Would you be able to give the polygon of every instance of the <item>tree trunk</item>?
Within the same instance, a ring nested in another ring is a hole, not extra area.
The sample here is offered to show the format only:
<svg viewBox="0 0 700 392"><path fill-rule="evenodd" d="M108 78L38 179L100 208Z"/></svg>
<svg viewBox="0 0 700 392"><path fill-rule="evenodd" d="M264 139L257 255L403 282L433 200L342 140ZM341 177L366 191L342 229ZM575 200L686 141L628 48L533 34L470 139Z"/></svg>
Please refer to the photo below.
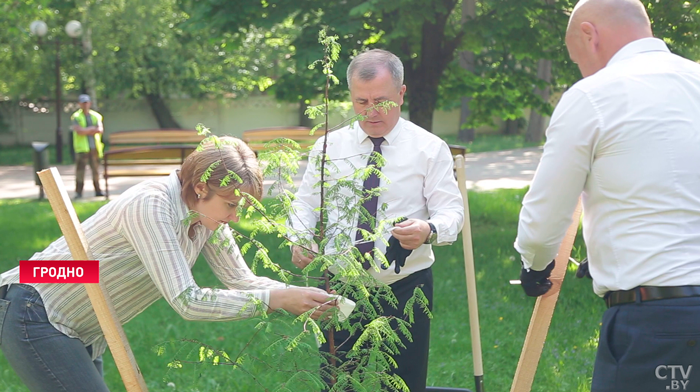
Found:
<svg viewBox="0 0 700 392"><path fill-rule="evenodd" d="M435 107L437 100L437 90L440 77L444 69L438 66L438 61L426 61L421 58L421 62L416 69L407 73L406 83L407 87L407 95L410 121L432 133L432 126ZM427 52L425 43L422 47L422 51ZM424 36L423 41L430 39Z"/></svg>
<svg viewBox="0 0 700 392"><path fill-rule="evenodd" d="M431 132L434 112L437 100L437 91L439 82L445 69L454 57L455 49L461 41L463 33L449 40L445 40L445 27L449 14L454 7L455 3L451 1L445 1L443 7L446 13L442 14L436 13L433 20L424 22L421 29L422 33L420 59L405 58L404 63L406 79L409 115L411 121L421 127ZM404 56L410 54L408 41L402 44Z"/></svg>
<svg viewBox="0 0 700 392"><path fill-rule="evenodd" d="M538 143L542 141L545 131L545 117L532 108L528 125L525 137L525 141ZM544 101L548 101L550 96L550 89L552 65L552 61L550 60L540 59L538 66L538 78L544 81L546 85L544 89L535 88L535 93Z"/></svg>
<svg viewBox="0 0 700 392"><path fill-rule="evenodd" d="M420 91L420 94L414 94L410 95L409 104L409 115L410 121L430 132L433 132L432 129L433 118L436 101L436 95L429 90L436 90L438 86L432 87L423 81L413 84L412 89L414 91Z"/></svg>
<svg viewBox="0 0 700 392"><path fill-rule="evenodd" d="M182 128L178 122L174 118L169 108L163 99L159 94L147 94L146 98L155 117L161 129L180 129Z"/></svg>
<svg viewBox="0 0 700 392"><path fill-rule="evenodd" d="M465 96L461 98L460 123L460 127L458 133L458 139L463 142L473 142L475 138L475 129L466 126L470 113L469 104L472 98L471 96ZM467 29L467 23L476 16L476 0L462 0L462 23L463 29ZM470 51L462 51L459 58L460 66L467 71L474 74L475 68L475 54Z"/></svg>

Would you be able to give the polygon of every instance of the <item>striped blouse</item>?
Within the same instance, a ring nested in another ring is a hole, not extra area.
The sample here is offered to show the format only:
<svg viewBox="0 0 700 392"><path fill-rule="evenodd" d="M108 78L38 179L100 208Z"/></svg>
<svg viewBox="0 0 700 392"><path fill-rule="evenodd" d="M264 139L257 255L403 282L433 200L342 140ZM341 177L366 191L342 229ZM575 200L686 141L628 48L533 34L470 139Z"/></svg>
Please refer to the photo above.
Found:
<svg viewBox="0 0 700 392"><path fill-rule="evenodd" d="M269 304L269 289L286 288L285 284L267 278L255 276L246 264L227 225L216 244L209 241L213 233L200 224L195 225L193 238L189 238L187 221L188 209L180 195L181 187L177 174L173 171L168 178L145 181L129 189L117 199L102 207L82 224L89 247L91 258L100 261L101 280L111 297L118 317L123 324L135 317L162 296L177 313L188 320L228 321L254 316L258 310L251 302L251 297ZM83 284L32 284L42 297L51 325L68 336L78 338L87 346L93 345L93 360L104 353L107 345ZM190 271L201 251L213 271L227 289L199 288ZM44 250L32 256L32 260L72 260L65 238L61 237ZM0 275L0 286L19 282L19 266ZM226 249L222 243L230 243Z"/></svg>

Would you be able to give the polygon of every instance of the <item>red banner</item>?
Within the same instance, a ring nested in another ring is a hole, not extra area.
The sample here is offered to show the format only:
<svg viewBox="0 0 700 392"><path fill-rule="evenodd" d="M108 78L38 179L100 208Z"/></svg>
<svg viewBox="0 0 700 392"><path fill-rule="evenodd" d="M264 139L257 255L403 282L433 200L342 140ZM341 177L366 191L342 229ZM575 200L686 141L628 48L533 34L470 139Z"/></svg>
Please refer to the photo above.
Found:
<svg viewBox="0 0 700 392"><path fill-rule="evenodd" d="M99 283L99 261L95 260L20 260L20 283Z"/></svg>

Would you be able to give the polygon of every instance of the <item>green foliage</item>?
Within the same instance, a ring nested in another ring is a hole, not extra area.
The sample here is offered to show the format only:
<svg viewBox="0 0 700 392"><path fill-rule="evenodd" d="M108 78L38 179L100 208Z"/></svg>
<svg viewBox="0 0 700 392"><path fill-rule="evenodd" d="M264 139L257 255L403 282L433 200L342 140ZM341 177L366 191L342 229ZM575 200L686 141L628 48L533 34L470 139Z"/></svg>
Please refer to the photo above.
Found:
<svg viewBox="0 0 700 392"><path fill-rule="evenodd" d="M221 164L221 160L217 160L210 164L200 178L200 182L204 183L208 182L215 169Z"/></svg>
<svg viewBox="0 0 700 392"><path fill-rule="evenodd" d="M411 118L419 119L420 108L456 108L462 96L472 96L469 126L492 124L493 118L516 119L529 107L547 115L553 108L532 92L535 86L545 87L536 76L538 59L550 59L553 63L552 89L562 91L580 78L577 68L569 59L562 39L573 0L476 0L476 18L462 21L460 0L443 0L427 3L423 0L403 0L388 2L354 0L332 4L315 0L271 0L256 2L225 2L217 0L128 0L106 1L58 0L18 0L0 4L0 21L5 28L0 34L0 68L8 77L0 78L0 95L14 99L36 100L53 96L54 82L53 72L54 38L61 38L61 74L64 92L74 94L82 89L86 73L80 45L73 45L62 30L65 23L73 19L82 20L87 15L85 29L91 28L98 96L106 98L140 97L151 93L165 97L226 98L269 92L281 100L308 105L325 94L325 74L309 69L309 65L325 55L323 47L318 45L318 26L328 26L328 37L334 36L347 52L335 60L333 83L345 81L344 74L351 56L367 48L382 47L399 54L406 66L407 97ZM696 45L699 26L697 2L644 0L656 35L664 39L675 52L693 59L700 58ZM28 34L28 25L39 18L49 24L49 34L41 42ZM464 71L457 62L459 52L465 49L477 53L473 71ZM330 89L330 101L348 99L345 89Z"/></svg>
<svg viewBox="0 0 700 392"><path fill-rule="evenodd" d="M0 25L5 26L0 33L0 67L5 77L0 78L0 96L21 97L44 97L54 91L55 82L53 68L53 59L55 55L54 39L58 36L67 41L63 28L70 19L74 19L75 13L53 13L50 7L56 1L44 0L20 0L22 1L3 2L0 6ZM29 34L29 26L33 20L42 20L46 22L49 28L47 35L40 42L38 38ZM66 49L63 53L63 61L75 60L77 53Z"/></svg>
<svg viewBox="0 0 700 392"><path fill-rule="evenodd" d="M83 27L92 31L93 60L97 76L97 91L100 98L142 97L148 94L164 96L186 96L196 98L221 98L260 93L271 87L276 79L287 73L287 58L292 50L291 41L298 33L298 27L293 24L291 19L280 19L278 23L263 28L251 27L243 31L231 31L211 38L209 26L195 23L177 0L128 0L106 1L58 0L20 0L0 4L0 21L5 28L0 34L0 67L8 77L0 79L0 96L33 100L52 95L55 82L53 76L54 38L59 37L62 42L61 51L63 88L66 93L81 91L85 76L80 40L74 46L62 29L70 19L86 22ZM49 25L49 33L40 44L38 39L29 35L29 23L41 19Z"/></svg>
<svg viewBox="0 0 700 392"><path fill-rule="evenodd" d="M279 99L307 104L324 93L322 75L307 72L307 66L324 55L314 44L319 24L328 26L328 34L335 34L350 56L367 48L379 47L389 49L402 59L406 68L407 96L410 118L430 130L430 124L423 123L421 112L432 112L432 108L455 109L463 96L471 96L469 126L493 125L493 119L516 119L522 117L524 110L530 108L544 114L551 114L552 106L534 93L534 86L545 87L545 83L537 77L538 61L544 58L553 62L550 89L560 92L581 78L578 69L569 59L563 40L570 10L576 1L522 0L492 0L476 1L476 17L462 21L461 12L462 1L446 0L427 2L420 0L401 0L390 2L355 0L332 4L315 0L271 0L241 4L213 0L183 1L193 18L204 24L206 20L219 35L248 29L252 26L270 26L290 18L299 29L291 42L289 71L276 80L272 88ZM644 0L656 35L663 38L675 52L697 60L700 56L695 44L700 29L697 2ZM469 50L476 53L474 69L466 72L458 63L458 53ZM341 56L336 68L342 76L349 59ZM344 93L331 92L331 100L346 98Z"/></svg>

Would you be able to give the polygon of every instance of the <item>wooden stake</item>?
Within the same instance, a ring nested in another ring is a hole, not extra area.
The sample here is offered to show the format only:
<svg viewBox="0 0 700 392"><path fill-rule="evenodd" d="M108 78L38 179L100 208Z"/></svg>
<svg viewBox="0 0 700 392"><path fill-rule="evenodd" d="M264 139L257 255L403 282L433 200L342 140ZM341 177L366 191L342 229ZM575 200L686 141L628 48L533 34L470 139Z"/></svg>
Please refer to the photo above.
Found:
<svg viewBox="0 0 700 392"><path fill-rule="evenodd" d="M95 284L84 284L86 290L121 376L128 392L147 392L147 387L129 345L121 324L117 316L110 298L103 283ZM92 260L87 241L77 216L61 178L56 168L51 168L38 172L39 177L74 260Z"/></svg>
<svg viewBox="0 0 700 392"><path fill-rule="evenodd" d="M510 392L529 392L531 389L556 304L565 275L571 252L578 228L582 208L580 199L573 214L571 223L560 246L553 271L551 275L552 287L548 293L537 298L525 340Z"/></svg>
<svg viewBox="0 0 700 392"><path fill-rule="evenodd" d="M458 185L463 198L464 210L464 220L462 234L468 302L470 321L471 342L472 346L474 375L475 381L475 392L484 392L483 375L483 368L478 311L477 297L473 249L468 198L466 186L466 179L464 157L458 154L455 158L455 163Z"/></svg>

